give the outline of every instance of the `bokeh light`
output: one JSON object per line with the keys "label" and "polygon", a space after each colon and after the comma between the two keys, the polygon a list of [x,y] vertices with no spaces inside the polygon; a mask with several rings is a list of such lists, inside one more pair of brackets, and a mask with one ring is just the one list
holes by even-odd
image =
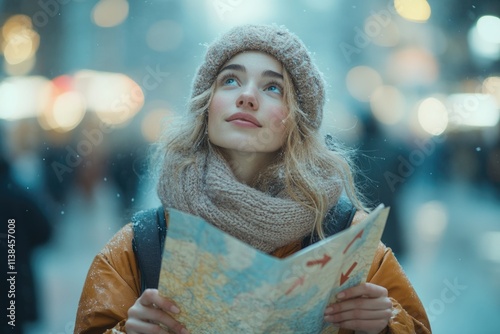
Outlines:
{"label": "bokeh light", "polygon": [[33,56],[19,63],[15,64],[11,64],[5,61],[4,60],[3,67],[4,70],[8,75],[13,76],[23,76],[29,74],[35,67],[37,57]]}
{"label": "bokeh light", "polygon": [[448,224],[448,214],[445,206],[440,201],[432,201],[422,204],[418,209],[416,215],[416,226],[417,232],[421,237],[424,240],[428,242],[436,242],[442,237]]}
{"label": "bokeh light", "polygon": [[128,15],[129,11],[129,5],[127,0],[101,0],[97,2],[92,11],[91,17],[93,22],[98,26],[107,28],[112,27],[119,25],[125,21]]}
{"label": "bokeh light", "polygon": [[494,76],[492,76],[485,79],[482,85],[482,91],[483,93],[492,95],[494,97],[498,107],[500,108],[500,77]]}
{"label": "bokeh light", "polygon": [[487,15],[479,18],[476,25],[479,36],[486,41],[490,43],[500,43],[500,18],[495,16]]}
{"label": "bokeh light", "polygon": [[381,86],[376,88],[371,96],[370,103],[371,109],[376,119],[383,124],[392,125],[396,124],[402,120],[405,114],[406,108],[406,103],[405,98],[401,92],[394,86]]}
{"label": "bokeh light", "polygon": [[40,113],[39,121],[43,128],[47,130],[54,130],[58,132],[66,132],[75,128],[82,120],[86,110],[86,106],[84,98],[80,93],[70,91],[61,94],[57,96],[53,104],[52,108],[47,109],[41,115]]}
{"label": "bokeh light", "polygon": [[492,127],[498,124],[500,113],[496,100],[492,95],[475,93],[476,94],[453,94],[449,96],[448,101],[450,113],[450,122],[456,126],[487,127]]}
{"label": "bokeh light", "polygon": [[429,4],[426,0],[394,0],[394,6],[399,15],[405,19],[416,22],[426,22],[430,18],[431,14],[431,8]]}
{"label": "bokeh light", "polygon": [[431,98],[427,98],[420,103],[418,107],[417,115],[419,123],[423,130],[432,135],[439,135],[443,133],[446,129],[448,124],[448,112],[445,105],[441,101],[433,97],[429,97]]}
{"label": "bokeh light", "polygon": [[30,77],[11,77],[0,82],[0,118],[11,120],[26,118],[36,117],[38,113],[46,108],[50,101],[50,93],[52,89],[51,82],[46,78],[39,76],[32,76]]}
{"label": "bokeh light", "polygon": [[414,47],[410,47],[398,51],[392,54],[387,60],[387,70],[389,78],[397,84],[412,86],[417,85],[428,85],[434,83],[437,79],[439,75],[439,69],[437,61],[433,54],[423,49]]}
{"label": "bokeh light", "polygon": [[141,124],[141,132],[144,138],[149,142],[156,142],[160,138],[163,131],[168,131],[168,127],[170,123],[175,115],[171,110],[166,107],[158,107],[148,111]]}
{"label": "bokeh light", "polygon": [[144,94],[140,86],[133,80],[124,74],[118,73],[102,72],[87,70],[83,70],[75,73],[75,89],[82,94],[85,98],[89,111],[96,112],[97,116],[106,124],[118,125],[122,125],[130,120],[142,107],[144,103]]}
{"label": "bokeh light", "polygon": [[482,16],[469,30],[467,37],[471,51],[477,57],[485,59],[494,60],[500,59],[500,18],[493,16]]}
{"label": "bokeh light", "polygon": [[382,79],[379,73],[375,70],[367,66],[358,66],[351,69],[348,73],[346,77],[346,82],[347,88],[351,95],[355,98],[359,100],[364,102],[368,102],[372,94],[376,88],[382,85]]}
{"label": "bokeh light", "polygon": [[19,75],[26,74],[33,68],[35,60],[34,57],[39,47],[40,37],[38,33],[32,29],[32,23],[30,18],[25,15],[12,15],[5,23],[2,28],[2,43],[1,47],[4,58],[4,68],[11,73],[15,73]]}

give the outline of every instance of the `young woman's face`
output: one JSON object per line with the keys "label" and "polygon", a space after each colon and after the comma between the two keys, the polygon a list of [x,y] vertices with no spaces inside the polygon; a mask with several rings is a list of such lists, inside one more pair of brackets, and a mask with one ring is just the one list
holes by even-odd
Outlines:
{"label": "young woman's face", "polygon": [[236,55],[223,66],[216,79],[215,91],[209,106],[208,119],[208,133],[211,143],[222,148],[227,152],[270,153],[278,151],[283,145],[285,138],[285,130],[284,121],[288,113],[283,97],[284,91],[283,69],[281,64],[274,58],[267,54],[255,51],[248,51]]}

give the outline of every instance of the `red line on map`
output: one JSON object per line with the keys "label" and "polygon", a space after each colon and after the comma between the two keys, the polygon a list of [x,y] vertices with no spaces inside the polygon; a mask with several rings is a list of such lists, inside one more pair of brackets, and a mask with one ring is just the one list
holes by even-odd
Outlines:
{"label": "red line on map", "polygon": [[306,264],[308,266],[313,266],[318,264],[322,265],[321,266],[322,269],[331,259],[331,257],[326,254],[325,253],[322,259],[308,261]]}
{"label": "red line on map", "polygon": [[296,280],[293,284],[285,293],[285,295],[286,295],[290,294],[293,290],[299,286],[304,284],[305,278],[306,277],[302,276]]}
{"label": "red line on map", "polygon": [[356,266],[357,264],[357,262],[354,262],[351,266],[344,275],[344,273],[341,273],[340,281],[340,285],[344,284],[347,279],[348,279],[350,274]]}
{"label": "red line on map", "polygon": [[347,246],[344,250],[343,253],[344,255],[347,251],[352,245],[354,243],[356,239],[361,238],[364,231],[364,230],[365,229],[361,230]]}

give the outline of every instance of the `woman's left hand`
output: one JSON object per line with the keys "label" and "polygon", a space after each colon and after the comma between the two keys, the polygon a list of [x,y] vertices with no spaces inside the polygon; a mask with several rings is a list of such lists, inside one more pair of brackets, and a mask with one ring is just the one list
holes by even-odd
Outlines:
{"label": "woman's left hand", "polygon": [[392,303],[388,296],[388,292],[386,288],[370,283],[364,283],[357,286],[346,289],[337,295],[337,302],[329,305],[325,311],[325,321],[333,323],[336,327],[349,329],[360,333],[373,334],[379,333],[386,328],[392,315]]}

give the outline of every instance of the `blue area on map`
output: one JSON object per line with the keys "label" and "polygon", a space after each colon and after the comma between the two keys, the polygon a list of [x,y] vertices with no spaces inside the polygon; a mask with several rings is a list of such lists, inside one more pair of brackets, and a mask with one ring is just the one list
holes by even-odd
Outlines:
{"label": "blue area on map", "polygon": [[288,309],[299,308],[304,305],[305,301],[312,299],[316,295],[318,291],[318,286],[314,286],[303,292],[302,293],[294,294],[290,296],[284,296],[278,300],[276,307],[277,310],[284,309]]}
{"label": "blue area on map", "polygon": [[169,210],[170,218],[170,223],[167,233],[167,237],[177,240],[196,243],[200,250],[206,251],[212,254],[227,254],[228,251],[224,239],[223,233],[221,233],[216,228],[199,217],[194,216],[175,210],[171,209]]}
{"label": "blue area on map", "polygon": [[[238,270],[231,268],[224,269],[224,275],[229,281],[224,288],[224,290],[228,289],[235,295],[252,291],[264,284],[275,286],[279,283],[278,280],[281,276],[280,274],[281,270],[281,263],[278,261],[272,261],[273,259],[257,252],[254,252],[255,257],[248,267]],[[217,291],[223,295],[225,291]],[[227,300],[227,302],[232,302],[232,300]]]}

